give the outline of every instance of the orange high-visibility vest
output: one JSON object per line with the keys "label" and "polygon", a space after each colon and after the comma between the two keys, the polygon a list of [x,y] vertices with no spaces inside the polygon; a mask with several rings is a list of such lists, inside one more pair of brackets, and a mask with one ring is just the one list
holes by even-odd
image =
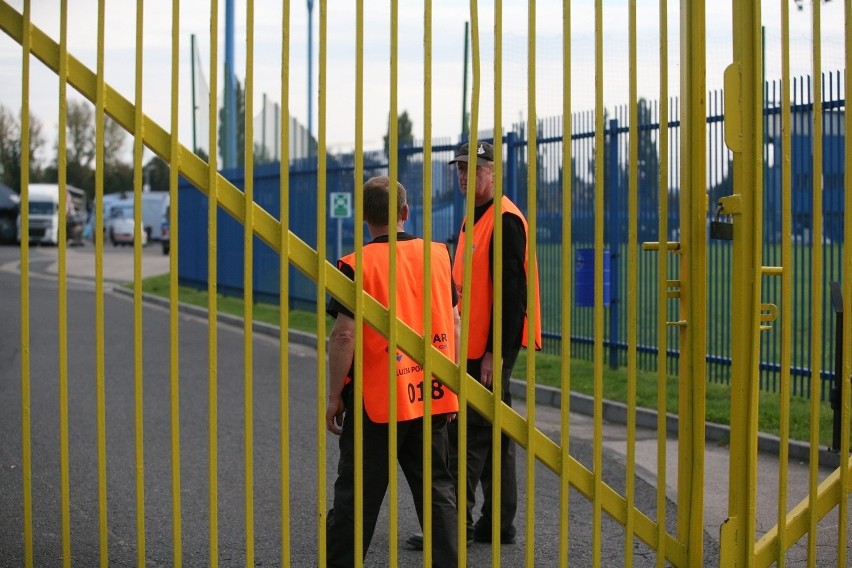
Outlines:
{"label": "orange high-visibility vest", "polygon": [[[459,291],[459,308],[461,312],[463,302],[468,298],[470,302],[470,328],[468,336],[468,359],[478,359],[485,354],[490,325],[493,313],[493,285],[490,264],[490,251],[494,226],[493,203],[473,226],[473,249],[471,287],[469,292],[462,293],[461,288],[464,272],[464,255],[466,235],[464,221],[459,234],[458,245],[453,267],[453,276]],[[531,276],[528,267],[529,230],[525,217],[510,199],[503,195],[501,215],[514,214],[521,220],[527,239],[524,260],[524,267],[527,279]],[[535,348],[540,351],[542,343],[540,297],[537,260],[533,273],[535,294]],[[528,314],[524,315],[522,346],[527,347],[528,327]]]}
{"label": "orange high-visibility vest", "polygon": [[[448,250],[444,244],[432,243],[431,283],[426,283],[423,264],[423,239],[397,240],[397,272],[396,293],[398,318],[418,334],[423,335],[424,319],[423,315],[424,293],[432,296],[432,345],[452,361],[455,361],[454,313],[452,299],[451,269]],[[455,393],[435,378],[424,384],[424,373],[421,365],[398,349],[396,353],[397,421],[406,421],[424,416],[424,396],[432,396],[432,415],[458,412],[458,402]],[[371,421],[386,424],[389,420],[389,341],[365,322],[363,329],[363,382],[364,404]],[[390,284],[390,250],[388,242],[373,242],[363,248],[363,289],[385,307],[389,306]],[[339,260],[356,270],[354,253]]]}

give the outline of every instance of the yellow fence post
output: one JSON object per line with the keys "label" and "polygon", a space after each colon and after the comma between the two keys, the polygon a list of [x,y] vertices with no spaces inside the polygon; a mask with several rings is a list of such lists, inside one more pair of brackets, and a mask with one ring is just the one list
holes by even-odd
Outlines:
{"label": "yellow fence post", "polygon": [[[681,224],[681,267],[680,320],[686,320],[686,325],[678,327],[680,335],[678,450],[678,541],[685,546],[689,566],[698,568],[703,565],[704,410],[706,358],[706,214],[707,205],[706,162],[706,41],[704,0],[686,0],[681,3],[681,99],[685,108],[681,124],[681,183],[680,202]],[[665,523],[664,518],[658,518],[658,523]]]}
{"label": "yellow fence post", "polygon": [[737,325],[732,325],[731,356],[731,424],[729,490],[729,516],[722,528],[720,562],[722,566],[748,566],[754,550],[756,465],[756,422],[758,398],[758,384],[754,376],[758,354],[758,312],[760,301],[760,273],[761,219],[759,213],[762,179],[762,96],[759,83],[762,74],[760,1],[733,2],[733,46],[734,62],[725,71],[725,142],[734,154],[733,167],[734,194],[723,201],[723,213],[734,215],[732,282],[737,293],[732,295],[732,321],[737,317]]}
{"label": "yellow fence post", "polygon": [[[173,554],[173,565],[177,568],[182,567],[182,513],[180,453],[180,410],[179,321],[178,268],[179,237],[178,208],[178,168],[173,166],[169,169],[170,253],[169,295],[170,363],[169,377],[170,402],[171,470]],[[180,9],[178,0],[173,0],[171,13],[172,31],[171,35],[170,114],[170,127],[168,160],[171,165],[179,163],[180,148],[178,138],[179,110],[178,104],[179,82],[178,66],[180,41],[179,36]],[[96,229],[100,239],[101,230]]]}
{"label": "yellow fence post", "polygon": [[[211,151],[208,160],[209,168],[207,178],[210,189],[207,214],[208,224],[208,356],[208,446],[209,458],[208,477],[209,489],[208,504],[209,526],[209,568],[219,568],[219,501],[218,497],[219,487],[218,465],[219,461],[218,428],[219,421],[218,412],[218,297],[217,293],[218,285],[218,191],[214,182],[218,165],[218,151]],[[217,108],[218,84],[218,0],[211,0],[210,29],[210,69],[208,150],[217,148],[217,130],[218,112]],[[170,203],[169,212],[174,208],[176,213],[177,203]],[[177,255],[177,249],[173,246],[170,254]],[[286,301],[282,306],[282,313],[285,312]],[[287,431],[282,426],[282,433]],[[282,148],[286,152],[287,146]]]}

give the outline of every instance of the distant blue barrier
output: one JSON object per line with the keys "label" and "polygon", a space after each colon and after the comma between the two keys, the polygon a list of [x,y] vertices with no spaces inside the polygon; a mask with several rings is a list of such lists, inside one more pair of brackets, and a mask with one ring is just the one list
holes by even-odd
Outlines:
{"label": "distant blue barrier", "polygon": [[[626,364],[627,309],[621,309],[627,297],[627,265],[629,114],[627,107],[616,107],[605,127],[603,152],[595,151],[594,113],[578,113],[572,118],[570,192],[564,191],[562,118],[540,119],[537,130],[537,235],[546,352],[560,350],[562,301],[572,301],[579,307],[593,305],[594,288],[593,273],[586,268],[592,260],[591,239],[595,232],[595,157],[604,156],[604,221],[605,259],[605,306],[609,312],[605,338],[611,366]],[[679,198],[680,126],[677,103],[668,119],[669,156],[661,157],[657,147],[660,123],[656,102],[638,101],[638,241],[679,241]],[[823,191],[825,282],[841,279],[844,206],[844,100],[840,98],[841,73],[823,75],[834,88],[824,88]],[[794,278],[803,278],[811,272],[813,166],[812,162],[810,78],[793,80],[792,154]],[[730,372],[730,243],[707,242],[708,271],[708,379],[727,383]],[[207,198],[184,182],[179,196],[179,278],[183,283],[206,288],[207,276],[207,240]],[[764,166],[764,264],[780,265],[781,219],[781,159],[780,112],[779,103],[764,110],[767,150]],[[454,168],[448,165],[457,143],[446,141],[432,144],[432,237],[434,241],[454,243],[464,208]],[[638,352],[640,369],[656,370],[658,281],[656,256],[638,251]],[[317,243],[317,167],[315,158],[295,161],[290,165],[290,229],[314,249]],[[731,154],[724,146],[724,121],[722,92],[709,93],[707,130],[709,152],[707,186],[710,215],[719,197],[732,194]],[[218,280],[221,293],[243,295],[243,226],[222,212],[218,217]],[[503,138],[504,162],[501,190],[523,210],[528,212],[526,124],[515,124]],[[398,149],[399,178],[407,190],[411,216],[405,228],[417,236],[423,236],[423,147],[408,146]],[[809,323],[794,329],[793,394],[808,396],[810,337],[810,287],[794,300],[795,319]],[[255,301],[278,303],[280,258],[255,238],[253,280]],[[278,219],[280,198],[279,165],[270,163],[254,168],[254,200]],[[778,390],[780,333],[768,333],[761,344],[760,385],[763,390]],[[572,356],[591,359],[594,327],[591,309],[572,310]],[[326,192],[352,192],[354,188],[354,155],[328,156]],[[290,267],[290,307],[315,310],[317,285]],[[668,161],[666,236],[658,238],[660,202],[659,175],[661,159]],[[562,280],[574,267],[563,267],[562,243],[570,238],[574,262],[582,264],[574,273],[572,297],[562,298]],[[381,151],[364,153],[364,178],[388,174],[388,156]],[[329,218],[324,237],[330,262],[337,258],[338,224]],[[341,222],[341,254],[354,249],[354,219]],[[764,301],[780,303],[780,279],[769,279]],[[824,340],[822,369],[833,369],[833,344]],[[566,195],[571,198],[570,234],[564,234],[563,207]],[[222,172],[236,187],[243,188],[243,170]],[[767,83],[768,100],[781,101],[778,82]],[[678,351],[668,349],[668,372],[677,373]],[[677,346],[677,330],[668,330],[668,346]],[[823,373],[824,393],[829,391],[833,374]],[[823,337],[830,337],[832,321],[825,317]],[[670,263],[669,278],[677,279],[676,263]]]}

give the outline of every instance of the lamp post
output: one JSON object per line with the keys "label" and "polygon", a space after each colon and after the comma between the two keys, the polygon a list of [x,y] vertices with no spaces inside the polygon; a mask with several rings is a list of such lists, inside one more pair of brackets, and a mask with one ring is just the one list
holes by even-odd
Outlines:
{"label": "lamp post", "polygon": [[225,58],[224,65],[225,75],[224,79],[225,85],[224,103],[225,109],[225,129],[223,158],[224,168],[234,168],[237,164],[237,120],[236,79],[234,69],[234,0],[226,0],[225,7]]}
{"label": "lamp post", "polygon": [[307,87],[308,91],[307,96],[307,115],[308,145],[308,154],[310,157],[311,150],[310,138],[312,137],[312,79],[312,63],[313,27],[312,22],[313,8],[314,0],[307,0],[308,16],[308,31],[307,70],[308,76]]}

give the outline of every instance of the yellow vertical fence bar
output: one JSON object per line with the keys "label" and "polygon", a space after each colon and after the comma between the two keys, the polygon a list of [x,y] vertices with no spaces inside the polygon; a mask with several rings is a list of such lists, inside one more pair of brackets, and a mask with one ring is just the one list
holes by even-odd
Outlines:
{"label": "yellow vertical fence bar", "polygon": [[[280,318],[279,322],[280,336],[279,360],[280,384],[280,422],[281,434],[280,438],[281,500],[281,539],[282,555],[280,564],[284,568],[289,568],[290,564],[290,486],[290,467],[289,448],[290,442],[289,415],[289,304],[289,261],[290,251],[288,234],[289,230],[289,188],[289,112],[282,112],[280,127],[281,136],[280,145],[281,150],[280,167],[280,206],[279,213],[281,249],[280,253],[279,294]],[[290,2],[284,2],[282,8],[281,99],[281,109],[289,109],[289,65],[291,32],[290,27]]]}
{"label": "yellow vertical fence bar", "polygon": [[[595,207],[594,214],[594,282],[593,335],[594,385],[593,389],[594,403],[594,442],[592,468],[594,482],[592,504],[592,562],[594,566],[601,566],[602,544],[601,536],[603,487],[602,470],[602,447],[603,431],[602,424],[603,402],[603,282],[604,214],[604,165],[602,159],[597,159],[594,166]],[[594,46],[595,60],[595,128],[595,151],[602,156],[605,148],[604,139],[603,58],[603,0],[595,0]]]}
{"label": "yellow vertical fence bar", "polygon": [[[637,257],[638,235],[637,221],[638,217],[638,120],[636,23],[636,0],[629,0],[628,5],[629,98],[629,120],[628,207],[628,238],[627,242],[628,260],[627,318],[628,324],[627,359],[627,399],[628,417],[627,457],[625,486],[626,514],[624,549],[625,568],[632,568],[635,524],[636,411],[637,367],[638,261]],[[666,249],[658,251],[658,256],[666,256]],[[662,236],[659,241],[665,242]]]}
{"label": "yellow vertical fence bar", "polygon": [[[840,506],[839,510],[840,528],[838,535],[838,567],[847,565],[847,551],[844,545],[847,541],[849,529],[848,524],[850,486],[852,482],[848,468],[843,460],[840,478]],[[844,221],[844,241],[843,274],[843,294],[847,302],[852,302],[852,247],[847,243],[852,243],[852,218],[846,214]],[[852,82],[848,70],[852,64],[852,3],[848,0],[845,3],[845,70],[845,91],[847,99],[852,91]],[[841,431],[849,433],[850,427],[852,397],[849,381],[843,380],[841,390],[842,399],[841,414]],[[846,204],[852,203],[852,177],[848,170],[848,164],[852,164],[852,144],[847,133],[845,140],[845,162],[847,166],[844,177],[844,192]],[[843,349],[842,377],[852,377],[852,349]],[[841,436],[840,456],[849,456],[850,446],[849,435]],[[843,324],[843,333],[846,338],[852,337],[852,317],[845,317]],[[844,133],[852,132],[852,119],[847,107],[844,117]]]}
{"label": "yellow vertical fence bar", "polygon": [[[316,308],[317,328],[318,425],[318,493],[319,523],[318,532],[319,564],[321,568],[326,565],[326,544],[328,536],[326,532],[327,513],[326,498],[326,449],[327,439],[324,416],[327,393],[326,384],[326,322],[324,301],[327,290],[327,279],[324,267],[327,255],[326,234],[327,192],[326,116],[327,46],[327,0],[319,0],[319,65],[318,84],[317,213],[317,304]],[[363,518],[363,508],[359,509],[359,503],[363,504],[363,500],[359,500],[360,490],[358,486],[359,462],[357,455],[361,450],[359,429],[356,424],[355,435],[355,447],[356,495],[355,518]],[[358,531],[359,523],[355,523],[356,528],[354,557],[361,560],[363,547]],[[353,407],[360,408],[360,403],[356,401]],[[356,386],[360,379],[356,373]],[[356,422],[360,412],[355,412]],[[363,16],[358,16],[359,23]]]}
{"label": "yellow vertical fence bar", "polygon": [[58,311],[58,340],[59,382],[67,385],[67,337],[68,333],[67,326],[67,212],[69,204],[66,187],[67,182],[58,184],[58,195],[59,199],[58,208],[59,213],[58,217],[57,238],[58,275],[57,282],[58,295],[57,299]]}
{"label": "yellow vertical fence bar", "polygon": [[179,246],[178,205],[178,168],[173,166],[178,163],[179,154],[178,131],[179,118],[178,105],[179,79],[178,67],[179,55],[179,0],[172,1],[171,74],[171,106],[169,163],[174,167],[169,167],[170,215],[170,250],[169,301],[170,305],[169,322],[171,343],[170,348],[170,422],[171,444],[173,562],[175,568],[182,566],[182,527],[181,504],[180,450],[179,352],[178,257]]}
{"label": "yellow vertical fence bar", "polygon": [[538,312],[535,308],[538,291],[538,280],[536,254],[536,218],[537,214],[536,199],[536,185],[538,181],[538,119],[535,102],[536,22],[536,7],[535,0],[529,0],[527,15],[529,44],[527,51],[527,160],[530,164],[527,176],[527,222],[529,226],[527,241],[527,317],[528,321],[527,330],[527,437],[529,444],[527,451],[527,545],[526,555],[527,566],[533,566],[535,562],[535,464],[536,460],[535,447],[535,361],[536,329]]}
{"label": "yellow vertical fence bar", "polygon": [[[68,427],[69,412],[68,403],[68,367],[67,286],[67,261],[66,248],[62,246],[59,250],[59,273],[58,277],[60,321],[59,330],[60,362],[59,391],[60,463],[60,494],[63,568],[71,568],[70,495],[70,467]],[[68,11],[67,0],[62,0],[60,4],[60,40],[59,77],[59,116],[57,152],[57,167],[58,183],[61,195],[65,192],[67,185],[67,152],[66,148],[67,132],[67,21]],[[65,236],[61,233],[60,242],[65,243]]]}
{"label": "yellow vertical fence bar", "polygon": [[665,452],[666,444],[666,413],[668,366],[667,358],[668,348],[668,282],[669,274],[668,221],[669,162],[669,124],[668,23],[668,0],[660,0],[659,6],[660,62],[659,167],[658,190],[658,241],[660,245],[657,254],[657,356],[656,360],[657,372],[657,491],[656,499],[657,519],[656,531],[657,543],[657,560],[658,566],[665,553],[665,524],[667,465]]}
{"label": "yellow vertical fence bar", "polygon": [[23,12],[22,61],[21,149],[21,197],[20,208],[22,212],[20,229],[21,263],[21,396],[22,422],[22,453],[24,556],[25,566],[29,568],[33,567],[33,522],[32,499],[31,421],[30,331],[29,256],[29,170],[30,165],[29,116],[29,98],[31,34],[31,6],[29,0],[25,0]]}
{"label": "yellow vertical fence bar", "polygon": [[[364,52],[364,0],[357,0],[356,5],[357,18],[356,29],[356,86],[355,109],[355,174],[353,187],[358,187],[364,180]],[[355,453],[355,473],[354,480],[355,502],[355,519],[363,518],[363,444],[359,442],[363,436],[364,412],[354,412]],[[363,408],[363,334],[355,333],[354,373],[353,377],[354,387],[353,408]],[[363,222],[363,191],[355,191],[355,266],[362,266],[364,237]],[[363,311],[365,306],[364,293],[363,271],[355,270],[355,330],[361,330],[364,324]],[[363,527],[361,523],[355,523],[355,557],[360,564],[363,555]],[[319,104],[321,111],[325,108],[323,104]],[[321,68],[323,64],[323,57],[321,57]]]}
{"label": "yellow vertical fence bar", "polygon": [[[101,241],[96,249],[96,363],[98,474],[98,509],[100,544],[100,562],[102,567],[106,568],[109,562],[108,549],[106,453],[105,390],[105,350],[104,339],[105,325],[104,302],[103,243],[102,229],[96,232]],[[99,0],[97,19],[97,43],[98,47],[97,64],[95,109],[96,141],[95,197],[101,208],[101,214],[97,216],[102,223],[103,215],[104,176],[103,172],[104,160],[105,80],[104,76],[105,0]]]}
{"label": "yellow vertical fence bar", "polygon": [[[397,536],[398,532],[398,504],[397,443],[398,438],[397,421],[396,356],[398,339],[397,264],[397,216],[398,195],[396,188],[398,177],[398,116],[397,112],[398,82],[398,0],[392,0],[390,4],[390,97],[389,136],[389,168],[390,186],[389,191],[388,238],[390,254],[389,274],[390,290],[388,301],[389,334],[388,339],[388,402],[389,406],[388,423],[388,475],[389,497],[389,565],[394,566],[398,564]],[[430,527],[423,527],[427,532]]]}
{"label": "yellow vertical fence bar", "polygon": [[[424,0],[424,32],[423,36],[424,52],[424,87],[423,184],[423,210],[424,282],[432,282],[432,250],[431,245],[433,232],[432,221],[432,43],[432,0]],[[423,566],[431,566],[433,559],[432,549],[433,537],[431,528],[433,519],[431,483],[433,467],[432,452],[432,422],[429,418],[432,414],[432,397],[427,395],[424,399],[423,441],[423,478],[422,482],[423,504]],[[433,357],[431,350],[432,308],[432,295],[426,292],[423,299],[423,341],[424,357],[423,366],[424,380],[432,381]]]}
{"label": "yellow vertical fence bar", "polygon": [[254,0],[248,0],[246,8],[246,64],[244,120],[245,124],[245,158],[244,163],[245,181],[244,194],[246,215],[244,229],[244,389],[245,513],[246,566],[254,566],[255,560],[254,525],[254,458],[253,389],[254,382],[253,369],[253,310],[254,206],[253,153],[253,99],[254,77],[253,70],[254,48]]}
{"label": "yellow vertical fence bar", "polygon": [[[569,271],[564,268],[572,265],[572,257],[573,243],[571,221],[572,215],[572,185],[573,175],[572,168],[571,71],[571,0],[563,0],[563,77],[562,94],[563,98],[562,117],[563,146],[562,151],[562,172],[572,172],[572,175],[562,175],[562,264],[563,268],[561,285],[562,311],[561,334],[563,338],[571,338],[571,302],[564,299],[571,298],[572,282]],[[561,407],[560,456],[562,467],[560,481],[560,539],[559,550],[560,568],[568,568],[569,530],[569,509],[570,479],[568,466],[570,442],[571,341],[561,341]]]}
{"label": "yellow vertical fence bar", "polygon": [[[178,238],[179,234],[178,219],[178,168],[171,166],[169,179],[170,195],[170,335],[171,339],[170,354],[170,403],[172,463],[172,482],[173,562],[176,567],[182,566],[182,526],[181,503],[180,445],[179,357],[178,336],[178,318],[179,314],[178,297]],[[178,102],[179,80],[178,66],[180,42],[179,35],[179,19],[180,9],[179,0],[172,0],[172,68],[171,83],[172,87],[171,106],[170,161],[172,165],[177,164],[179,153],[178,130],[179,117]]]}
{"label": "yellow vertical fence bar", "polygon": [[[493,201],[494,217],[493,242],[494,258],[503,258],[503,233],[502,210],[503,182],[502,109],[502,0],[495,0],[494,51],[494,127],[493,131],[494,145],[494,183],[495,193]],[[492,432],[492,462],[491,466],[492,482],[492,511],[502,511],[502,427],[503,421],[502,410],[503,388],[502,383],[503,337],[501,325],[492,325],[493,358],[495,371],[493,375],[492,384],[494,417]],[[503,300],[503,262],[492,262],[493,276],[493,322],[502,322]],[[492,565],[499,566],[501,552],[498,538],[492,538]],[[491,535],[502,535],[501,514],[492,514]]]}
{"label": "yellow vertical fence bar", "polygon": [[142,287],[142,232],[143,140],[143,34],[144,0],[136,0],[136,34],[134,116],[135,133],[133,142],[134,188],[134,267],[133,295],[134,301],[134,393],[135,465],[137,565],[144,566],[146,561],[144,458],[143,332]]}
{"label": "yellow vertical fence bar", "polygon": [[[823,227],[823,174],[823,128],[821,62],[821,1],[812,2],[812,89],[813,97],[812,128],[812,230],[811,301],[810,405],[809,500],[812,504],[817,502],[819,482],[819,471],[818,467],[821,390],[822,346],[824,282],[823,268],[824,264]],[[817,535],[819,515],[815,507],[811,506],[809,510],[808,550],[807,555],[809,566],[816,566]]]}
{"label": "yellow vertical fence bar", "polygon": [[526,466],[526,537],[526,561],[528,568],[535,565],[535,473],[536,459],[535,430],[536,416],[535,393],[536,381],[535,374],[536,318],[540,315],[536,308],[538,291],[536,246],[537,238],[537,199],[536,195],[538,154],[537,147],[538,126],[536,102],[536,0],[529,0],[528,7],[528,125],[527,148],[528,163],[527,196],[528,213],[527,264],[528,269],[527,284],[527,303],[526,310],[528,322],[527,331],[526,369],[527,433],[528,442]]}
{"label": "yellow vertical fence bar", "polygon": [[792,151],[790,57],[790,35],[789,2],[780,0],[782,40],[781,51],[782,67],[781,92],[782,174],[781,178],[782,190],[782,271],[780,385],[780,429],[777,520],[778,532],[776,559],[778,568],[786,568],[786,538],[787,528],[786,519],[788,495],[788,468],[790,419],[792,332],[793,316],[792,289],[794,262],[792,253],[792,178],[791,155]]}
{"label": "yellow vertical fence bar", "polygon": [[668,203],[669,185],[669,106],[669,52],[668,29],[668,1],[660,0],[659,8],[660,14],[660,140],[660,171],[658,183],[659,199],[658,240],[660,247],[657,251],[657,506],[657,565],[665,558],[666,540],[666,524],[660,520],[665,519],[667,472],[666,451],[666,411],[668,371],[667,355],[668,351],[668,282],[669,264],[668,229],[669,207]]}
{"label": "yellow vertical fence bar", "polygon": [[[681,355],[679,367],[678,442],[678,502],[677,511],[678,543],[685,548],[690,567],[698,568],[703,565],[704,410],[706,355],[706,213],[707,206],[706,157],[706,33],[704,0],[690,0],[681,4],[681,98],[684,110],[681,120],[681,174],[680,217],[681,221],[680,320],[686,323],[678,326]],[[665,551],[665,529],[660,527],[660,548]],[[661,552],[657,555],[659,566],[668,554]],[[658,486],[664,488],[667,480],[658,478]],[[665,525],[665,515],[658,516],[658,524]],[[657,451],[666,451],[663,444]],[[659,461],[666,460],[662,454]]]}
{"label": "yellow vertical fence bar", "polygon": [[[208,450],[209,456],[208,477],[209,489],[208,504],[209,526],[209,564],[211,568],[217,568],[219,563],[218,468],[218,296],[218,261],[217,254],[218,232],[218,185],[216,181],[218,165],[218,151],[210,150],[208,161],[208,245],[207,257],[208,261],[208,431]],[[210,49],[209,82],[208,149],[218,148],[217,140],[218,102],[218,0],[210,0]],[[173,256],[177,254],[177,247],[172,245],[171,252]],[[172,202],[171,208],[176,210],[176,203]]]}
{"label": "yellow vertical fence bar", "polygon": [[[467,532],[466,520],[467,488],[467,422],[468,386],[466,381],[470,316],[470,302],[462,300],[462,330],[459,360],[459,375],[458,458],[457,486],[458,496],[458,541],[459,567],[464,568],[467,564],[466,536]],[[477,163],[473,156],[478,140],[480,81],[480,60],[478,6],[475,0],[470,1],[472,82],[470,116],[469,121],[469,163]],[[462,288],[462,297],[471,290],[473,238],[466,238],[464,250],[455,253],[464,255],[464,264]],[[476,167],[467,169],[467,191],[465,197],[465,212],[464,217],[468,222],[474,219],[474,192],[470,189],[475,187]],[[465,226],[465,230],[471,230],[472,222]]]}
{"label": "yellow vertical fence bar", "polygon": [[760,3],[754,0],[746,2],[733,2],[733,63],[725,70],[725,143],[733,152],[734,195],[722,200],[723,213],[734,215],[734,237],[732,249],[732,286],[738,293],[732,295],[731,320],[739,323],[731,328],[731,431],[738,434],[731,437],[731,454],[729,474],[729,515],[721,530],[720,566],[748,566],[753,556],[754,543],[756,468],[756,425],[750,417],[757,416],[757,381],[755,376],[758,353],[758,307],[760,303],[759,254],[760,241],[757,190],[762,186],[762,98],[759,86],[761,67]]}

